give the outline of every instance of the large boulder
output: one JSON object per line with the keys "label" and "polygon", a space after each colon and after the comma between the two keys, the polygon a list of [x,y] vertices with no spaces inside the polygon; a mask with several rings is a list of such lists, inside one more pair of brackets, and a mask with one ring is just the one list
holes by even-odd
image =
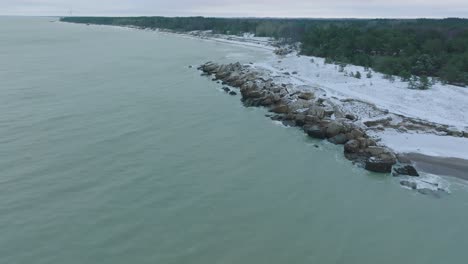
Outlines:
{"label": "large boulder", "polygon": [[347,143],[347,138],[345,134],[339,134],[335,136],[328,139],[328,141],[334,144],[341,145]]}
{"label": "large boulder", "polygon": [[354,140],[350,140],[347,142],[346,143],[344,147],[345,153],[358,153],[360,150],[360,146],[359,141],[352,139]]}
{"label": "large boulder", "polygon": [[215,63],[209,62],[206,63],[200,67],[202,71],[209,73],[213,73],[215,71],[219,68],[219,65]]}
{"label": "large boulder", "polygon": [[341,124],[341,123],[334,121],[328,124],[326,131],[326,135],[329,139],[330,138],[334,137],[342,133],[345,129],[344,125]]}
{"label": "large boulder", "polygon": [[323,139],[327,138],[326,137],[326,132],[324,128],[318,125],[314,124],[315,125],[305,125],[304,127],[304,131],[310,136],[314,138]]}
{"label": "large boulder", "polygon": [[397,167],[393,169],[393,171],[392,175],[395,176],[405,175],[414,177],[418,177],[420,176],[416,169],[411,165],[406,165],[398,167]]}
{"label": "large boulder", "polygon": [[315,116],[321,119],[323,119],[325,116],[325,110],[321,107],[314,105],[310,107],[309,106],[308,115],[310,115]]}
{"label": "large boulder", "polygon": [[365,169],[371,171],[381,173],[388,173],[392,172],[392,167],[396,164],[397,160],[395,154],[389,150],[383,147],[370,147],[364,150],[370,156],[367,160],[365,164]]}
{"label": "large boulder", "polygon": [[296,126],[304,126],[306,124],[305,121],[306,116],[303,114],[296,114],[295,117]]}
{"label": "large boulder", "polygon": [[373,172],[382,173],[389,173],[392,171],[392,167],[396,162],[391,159],[379,159],[374,157],[370,157],[366,162],[365,167],[365,169]]}
{"label": "large boulder", "polygon": [[364,137],[364,132],[359,129],[355,128],[356,129],[352,129],[348,134],[347,132],[347,137],[349,140],[356,139]]}
{"label": "large boulder", "polygon": [[310,124],[318,124],[316,123],[320,122],[320,118],[316,117],[318,116],[310,115],[306,115],[305,118],[305,123]]}
{"label": "large boulder", "polygon": [[376,146],[376,142],[373,139],[362,137],[356,139],[359,143],[360,144],[360,148],[363,149],[370,148],[370,151],[374,151],[374,149],[370,147],[374,147]]}
{"label": "large boulder", "polygon": [[244,88],[240,90],[243,98],[247,99],[248,98],[259,98],[263,96],[264,95],[261,91],[253,89]]}

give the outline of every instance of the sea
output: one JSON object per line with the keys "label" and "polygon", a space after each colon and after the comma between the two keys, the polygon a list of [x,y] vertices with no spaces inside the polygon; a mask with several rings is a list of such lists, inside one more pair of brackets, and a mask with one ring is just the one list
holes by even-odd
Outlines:
{"label": "sea", "polygon": [[222,91],[222,85],[200,75],[196,66],[208,61],[246,63],[259,61],[273,55],[268,50],[162,33],[107,26],[92,26],[63,23],[49,17],[0,17],[0,264],[216,264],[283,264],[287,263],[340,264],[458,264],[468,262],[468,187],[460,180],[446,177],[441,179],[451,192],[439,198],[400,187],[400,179],[384,174],[374,174],[357,167],[343,157],[343,147],[309,138],[297,128],[287,128],[270,120],[265,109],[243,107],[239,95],[231,96]]}

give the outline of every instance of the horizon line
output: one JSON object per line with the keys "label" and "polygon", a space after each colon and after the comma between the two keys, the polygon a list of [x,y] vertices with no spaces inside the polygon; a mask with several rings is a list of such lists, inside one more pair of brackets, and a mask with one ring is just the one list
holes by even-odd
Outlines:
{"label": "horizon line", "polygon": [[207,16],[201,15],[179,16],[150,15],[70,15],[26,15],[18,14],[14,15],[0,14],[0,17],[53,17],[62,18],[85,17],[117,17],[128,18],[132,17],[136,18],[141,17],[155,17],[178,18],[192,18],[196,17],[207,18],[214,18],[237,19],[325,19],[349,19],[361,20],[378,19],[390,19],[388,20],[405,19],[409,20],[426,19],[440,20],[449,19],[462,19],[466,20],[468,17],[458,17],[454,16],[440,17],[416,17],[418,16],[410,17],[346,17],[294,17],[266,16]]}

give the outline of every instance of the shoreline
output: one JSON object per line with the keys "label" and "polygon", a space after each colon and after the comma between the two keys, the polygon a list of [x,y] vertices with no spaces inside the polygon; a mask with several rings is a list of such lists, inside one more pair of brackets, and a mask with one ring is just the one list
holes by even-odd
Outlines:
{"label": "shoreline", "polygon": [[[273,120],[282,122],[284,125],[301,129],[309,136],[313,138],[325,140],[337,145],[343,145],[344,156],[354,164],[369,171],[378,173],[391,174],[396,177],[401,177],[400,184],[405,187],[409,187],[423,194],[430,194],[440,198],[444,192],[449,194],[449,190],[443,187],[437,182],[431,182],[417,172],[412,163],[397,158],[397,153],[378,141],[368,133],[368,129],[364,128],[352,111],[342,112],[339,104],[335,104],[332,100],[321,98],[318,94],[307,89],[300,89],[291,84],[277,83],[270,77],[269,73],[260,70],[249,64],[242,65],[238,62],[229,64],[220,64],[208,62],[197,68],[202,71],[202,75],[224,85],[223,90],[230,95],[236,95],[235,89],[239,89],[241,96],[241,100],[245,107],[264,107],[272,114],[265,115]],[[412,180],[405,180],[406,177],[412,177]]]}
{"label": "shoreline", "polygon": [[[262,78],[271,82],[281,84],[293,94],[299,91],[312,93],[319,100],[326,103],[325,107],[333,107],[332,119],[336,118],[335,113],[348,113],[354,116],[353,124],[367,135],[370,142],[366,148],[374,146],[381,147],[378,154],[390,159],[392,166],[396,164],[390,156],[394,155],[409,158],[408,164],[412,163],[422,171],[429,173],[435,172],[439,175],[447,175],[468,180],[460,171],[468,168],[463,163],[468,161],[468,122],[464,123],[468,118],[468,113],[458,118],[444,119],[447,115],[451,117],[459,113],[450,114],[451,108],[439,115],[429,115],[424,112],[428,109],[424,102],[420,104],[411,105],[411,100],[419,103],[417,96],[432,93],[427,91],[402,90],[400,81],[391,84],[383,82],[381,74],[373,72],[374,78],[367,80],[359,80],[345,75],[346,79],[337,75],[336,65],[326,65],[321,58],[302,56],[290,50],[283,54],[282,48],[267,38],[256,38],[252,36],[229,36],[197,31],[191,32],[173,32],[169,30],[156,30],[142,29],[130,26],[116,26],[118,27],[174,35],[187,38],[210,41],[250,48],[268,50],[272,52],[271,57],[268,61],[252,63],[248,67],[254,71],[261,72]],[[442,138],[449,141],[453,138],[461,142],[461,150],[455,158],[447,158],[443,156],[450,156],[451,149],[446,146],[441,146],[446,150],[440,152],[433,156],[427,155],[430,151],[424,150],[425,142],[413,149],[402,149],[399,141],[385,135],[390,130],[397,134],[407,136],[421,133],[433,136],[433,140],[438,141]],[[379,96],[369,92],[374,86],[385,85],[386,95],[395,95],[400,98],[390,100],[379,100]],[[455,94],[462,92],[461,100],[468,98],[468,89],[449,87],[443,87],[444,91],[455,91],[448,97],[460,100]],[[400,109],[401,104],[394,104],[400,99],[404,101],[405,94],[412,94],[407,107]],[[233,72],[242,73],[244,65],[230,63],[236,67],[228,72],[229,77]],[[242,84],[233,85],[232,80],[227,80],[220,75],[215,78],[221,80],[232,87],[241,88]],[[216,74],[218,69],[205,70],[205,64],[200,67],[205,73]],[[347,67],[354,71],[363,70],[362,67],[351,65]],[[437,120],[446,120],[449,125],[443,125]],[[433,98],[438,99],[437,93],[442,88],[438,87]],[[434,108],[444,109],[435,101]],[[292,120],[279,120],[290,125]],[[440,166],[427,166],[431,162]],[[384,172],[389,172],[387,163]],[[110,25],[97,25],[108,27],[117,27]],[[433,109],[432,113],[437,113],[437,109]],[[360,161],[366,168],[366,162]],[[360,92],[359,88],[363,89],[364,93]],[[353,160],[363,159],[358,157]],[[444,96],[441,100],[447,100]],[[418,109],[422,105],[423,109]]]}
{"label": "shoreline", "polygon": [[468,160],[465,159],[445,157],[431,156],[418,153],[407,153],[399,155],[399,159],[408,160],[414,164],[416,168],[424,172],[436,175],[452,177],[468,181]]}

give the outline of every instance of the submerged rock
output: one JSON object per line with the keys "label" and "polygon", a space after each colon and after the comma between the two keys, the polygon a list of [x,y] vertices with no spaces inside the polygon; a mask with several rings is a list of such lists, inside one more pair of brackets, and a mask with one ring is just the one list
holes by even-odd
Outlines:
{"label": "submerged rock", "polygon": [[411,189],[416,190],[417,188],[417,184],[414,182],[403,180],[405,181],[400,181],[400,185],[407,187]]}

